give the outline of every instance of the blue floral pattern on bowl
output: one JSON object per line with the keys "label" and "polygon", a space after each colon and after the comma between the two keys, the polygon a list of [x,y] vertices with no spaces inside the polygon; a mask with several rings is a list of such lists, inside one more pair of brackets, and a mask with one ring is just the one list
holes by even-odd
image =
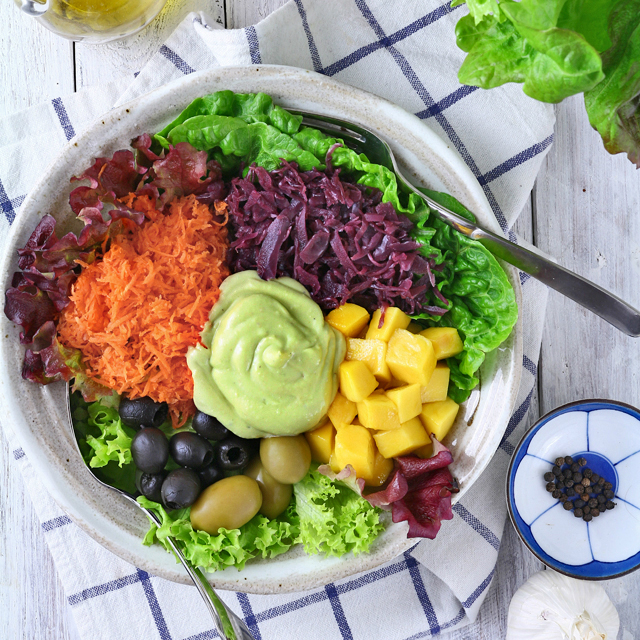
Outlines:
{"label": "blue floral pattern on bowl", "polygon": [[[542,417],[524,436],[514,453],[507,479],[507,500],[510,517],[523,542],[543,562],[555,570],[574,577],[586,579],[609,579],[632,571],[640,566],[640,412],[633,407],[620,403],[602,400],[586,400],[565,405]],[[587,467],[613,485],[615,508],[588,522],[576,517],[548,492],[543,475],[551,469],[557,457],[569,455],[576,459],[583,457],[587,460]]]}

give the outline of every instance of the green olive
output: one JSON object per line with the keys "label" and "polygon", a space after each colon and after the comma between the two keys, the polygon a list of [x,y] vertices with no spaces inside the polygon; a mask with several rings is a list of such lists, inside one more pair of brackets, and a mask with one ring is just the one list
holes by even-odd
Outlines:
{"label": "green olive", "polygon": [[306,474],[309,469],[311,461],[311,453],[306,438],[302,435],[287,436],[263,438],[260,443],[260,458],[265,468],[275,480],[284,484],[293,484],[301,480]]}
{"label": "green olive", "polygon": [[260,513],[271,519],[277,517],[286,509],[290,502],[292,494],[292,485],[278,482],[264,467],[259,457],[257,455],[244,471],[244,474],[256,480],[260,488],[262,495],[262,505],[260,509]]}
{"label": "green olive", "polygon": [[224,478],[204,489],[191,508],[190,518],[193,529],[205,531],[215,536],[222,527],[230,530],[239,528],[253,518],[259,512],[262,502],[262,495],[258,483],[252,478],[242,475]]}

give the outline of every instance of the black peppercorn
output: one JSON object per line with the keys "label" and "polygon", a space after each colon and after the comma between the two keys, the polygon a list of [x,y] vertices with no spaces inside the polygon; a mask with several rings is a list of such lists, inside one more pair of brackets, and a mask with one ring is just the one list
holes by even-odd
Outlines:
{"label": "black peppercorn", "polygon": [[552,493],[553,498],[558,499],[559,499],[562,494],[561,490],[555,489]]}
{"label": "black peppercorn", "polygon": [[566,490],[566,494],[568,497],[572,497],[576,495],[576,494],[575,490],[571,487],[568,487]]}
{"label": "black peppercorn", "polygon": [[562,475],[566,478],[571,478],[572,476],[572,471],[569,469],[564,469],[562,473]]}
{"label": "black peppercorn", "polygon": [[565,461],[564,457],[559,457],[555,459],[555,465],[559,467],[563,467],[562,466],[565,462]]}
{"label": "black peppercorn", "polygon": [[556,486],[553,482],[549,482],[546,486],[546,490],[549,492],[552,492],[556,490]]}
{"label": "black peppercorn", "polygon": [[570,456],[565,456],[564,459],[564,463],[570,465],[572,465],[574,462],[573,458]]}
{"label": "black peppercorn", "polygon": [[582,508],[585,504],[585,503],[581,498],[577,499],[573,502],[575,508]]}
{"label": "black peppercorn", "polygon": [[578,472],[580,469],[580,465],[579,467],[578,463],[574,462],[570,467],[571,472]]}
{"label": "black peppercorn", "polygon": [[592,487],[592,492],[596,495],[600,494],[603,492],[603,488],[599,485],[596,485]]}
{"label": "black peppercorn", "polygon": [[605,505],[607,510],[610,510],[614,508],[615,507],[615,503],[614,503],[610,500],[608,500]]}
{"label": "black peppercorn", "polygon": [[600,512],[600,513],[604,513],[606,510],[606,505],[604,504],[600,504],[598,508]]}
{"label": "black peppercorn", "polygon": [[572,478],[576,483],[581,482],[583,478],[582,474],[578,473],[574,473],[572,477]]}
{"label": "black peppercorn", "polygon": [[582,457],[578,460],[578,464],[582,467],[586,465],[587,464],[587,460],[583,457]]}
{"label": "black peppercorn", "polygon": [[603,486],[604,489],[607,490],[612,490],[613,488],[613,484],[609,482],[605,482]]}
{"label": "black peppercorn", "polygon": [[564,503],[569,500],[568,499],[568,498],[563,492],[559,498],[560,502]]}
{"label": "black peppercorn", "polygon": [[585,493],[580,496],[582,500],[586,503],[590,498],[589,494]]}
{"label": "black peppercorn", "polygon": [[611,490],[604,490],[603,493],[604,497],[608,499],[612,499],[614,496],[615,495],[613,491]]}
{"label": "black peppercorn", "polygon": [[592,517],[593,516],[589,513],[585,513],[583,516],[583,520],[586,522],[587,522],[591,521]]}
{"label": "black peppercorn", "polygon": [[566,500],[563,504],[563,508],[568,511],[572,509],[573,508],[573,504],[570,500]]}
{"label": "black peppercorn", "polygon": [[566,487],[565,482],[564,483],[561,479],[557,479],[555,484],[558,489],[562,489]]}
{"label": "black peppercorn", "polygon": [[597,499],[593,498],[591,498],[588,503],[589,507],[594,508],[598,506],[598,502]]}
{"label": "black peppercorn", "polygon": [[591,510],[591,508],[587,505],[586,504],[583,508],[583,513],[585,514],[589,514]]}
{"label": "black peppercorn", "polygon": [[574,516],[580,518],[583,516],[583,510],[580,508],[576,508],[574,511]]}
{"label": "black peppercorn", "polygon": [[564,482],[565,486],[565,487],[569,488],[573,487],[575,483],[574,482],[572,479],[568,479]]}
{"label": "black peppercorn", "polygon": [[597,474],[593,473],[591,477],[591,480],[593,484],[599,483],[598,482],[601,477]]}
{"label": "black peppercorn", "polygon": [[557,466],[555,466],[552,468],[552,472],[554,476],[559,476],[562,474],[562,470]]}
{"label": "black peppercorn", "polygon": [[597,482],[598,485],[603,486],[605,484],[606,480],[602,477],[600,477]]}
{"label": "black peppercorn", "polygon": [[591,485],[591,481],[587,478],[583,478],[581,482],[581,485],[585,487],[589,487]]}
{"label": "black peppercorn", "polygon": [[595,508],[597,509],[592,509],[590,515],[595,518],[599,516],[601,512],[599,508]]}
{"label": "black peppercorn", "polygon": [[593,473],[591,469],[587,468],[585,469],[583,469],[582,472],[583,476],[588,478],[592,478]]}
{"label": "black peppercorn", "polygon": [[544,480],[548,482],[552,482],[555,478],[555,476],[550,472],[548,472],[544,474]]}
{"label": "black peppercorn", "polygon": [[599,504],[603,504],[606,503],[606,498],[603,496],[605,495],[599,494],[601,495],[597,495],[597,501]]}

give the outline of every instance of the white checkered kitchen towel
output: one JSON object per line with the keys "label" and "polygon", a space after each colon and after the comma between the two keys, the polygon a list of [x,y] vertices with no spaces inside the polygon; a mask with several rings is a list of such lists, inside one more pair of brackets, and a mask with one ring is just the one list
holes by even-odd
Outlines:
{"label": "white checkered kitchen towel", "polygon": [[[485,91],[459,84],[455,76],[464,55],[455,46],[454,25],[465,9],[450,9],[447,1],[293,0],[255,27],[225,31],[203,15],[191,14],[134,79],[60,98],[0,121],[0,242],[15,219],[26,193],[63,145],[107,108],[126,101],[185,74],[221,65],[273,63],[308,68],[387,98],[415,114],[458,151],[480,183],[503,230],[516,239],[510,229],[526,201],[543,158],[552,140],[554,117],[551,107],[526,98],[518,85]],[[522,431],[534,387],[547,289],[521,273],[524,296],[524,354],[522,384],[516,408],[490,467],[454,510],[454,521],[445,522],[436,541],[426,541],[379,569],[306,593],[266,597],[225,592],[224,600],[244,619],[257,640],[305,638],[386,640],[427,637],[474,621],[493,578],[506,512],[503,496],[506,466]],[[64,515],[47,495],[14,436],[4,427],[40,518],[80,634],[86,640],[208,639],[218,637],[195,588],[170,583],[131,566],[98,546]]]}

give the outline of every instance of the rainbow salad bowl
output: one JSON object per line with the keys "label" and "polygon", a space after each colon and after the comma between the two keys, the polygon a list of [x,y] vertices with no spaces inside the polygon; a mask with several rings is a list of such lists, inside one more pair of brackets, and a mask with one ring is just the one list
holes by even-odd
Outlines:
{"label": "rainbow salad bowl", "polygon": [[[585,400],[565,405],[545,415],[525,434],[514,454],[507,478],[507,500],[510,517],[523,542],[543,563],[557,571],[577,578],[597,580],[614,578],[637,569],[640,565],[640,411],[626,404],[604,400]],[[543,475],[551,470],[557,457],[566,455],[587,460],[587,467],[613,485],[615,508],[587,522],[562,508],[562,503],[548,492]]]}

